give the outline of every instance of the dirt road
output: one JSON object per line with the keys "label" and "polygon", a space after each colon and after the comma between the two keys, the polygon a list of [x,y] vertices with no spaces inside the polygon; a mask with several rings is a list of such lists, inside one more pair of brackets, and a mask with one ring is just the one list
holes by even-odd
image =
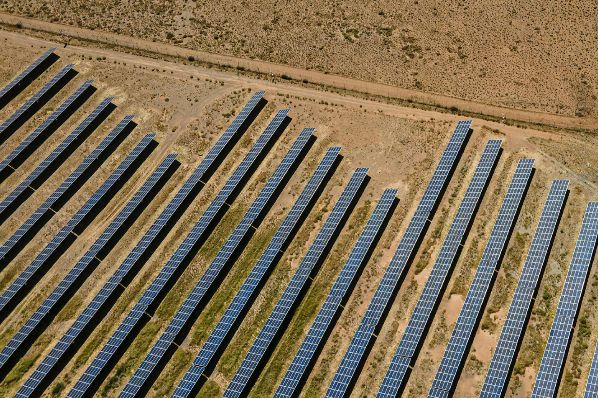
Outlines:
{"label": "dirt road", "polygon": [[[597,130],[598,120],[593,118],[570,117],[552,114],[506,108],[443,95],[428,93],[381,84],[374,83],[297,68],[285,65],[221,55],[186,49],[167,44],[148,41],[106,32],[84,29],[0,13],[0,24],[28,29],[35,31],[61,35],[86,41],[97,42],[132,50],[148,52],[164,56],[192,59],[209,64],[242,69],[262,74],[281,76],[300,81],[306,80],[314,84],[362,93],[407,101],[447,109],[457,109],[461,111],[482,115],[569,129]],[[262,88],[267,85],[263,80],[249,79],[239,76],[240,80],[259,81]],[[108,50],[87,49],[88,52],[102,54]],[[122,54],[123,59],[130,58]],[[277,83],[276,88],[281,87]]]}

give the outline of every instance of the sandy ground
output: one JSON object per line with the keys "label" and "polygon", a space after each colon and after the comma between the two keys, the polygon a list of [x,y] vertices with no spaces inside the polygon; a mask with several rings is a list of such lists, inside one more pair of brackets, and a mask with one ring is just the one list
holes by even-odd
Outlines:
{"label": "sandy ground", "polygon": [[[269,104],[117,302],[103,323],[93,333],[45,393],[48,397],[70,388],[168,257],[172,254],[277,108],[290,107],[293,121],[211,236],[100,389],[98,394],[112,397],[118,393],[239,219],[301,128],[315,126],[318,139],[249,244],[197,320],[194,327],[149,393],[161,397],[171,392],[251,268],[260,253],[328,145],[342,145],[344,159],[294,241],[273,272],[200,395],[218,395],[231,378],[256,335],[355,166],[368,166],[372,179],[327,260],[323,264],[252,392],[252,396],[265,396],[274,390],[321,304],[375,202],[385,187],[399,187],[400,204],[325,346],[303,390],[303,396],[320,396],[327,386],[392,255],[458,116],[386,104],[286,83],[263,81],[244,75],[125,54],[108,49],[71,46],[57,50],[62,59],[0,113],[0,119],[4,119],[62,65],[73,61],[80,74],[39,113],[47,113],[86,78],[93,78],[99,91],[0,188],[2,198],[106,95],[116,95],[117,110],[52,176],[1,229],[4,241],[24,219],[65,178],[123,115],[133,113],[139,125],[126,141],[9,266],[0,273],[0,286],[7,286],[109,173],[143,134],[155,130],[160,145],[69,251],[46,274],[35,289],[0,326],[0,342],[6,343],[167,153],[178,152],[181,167],[97,270],[88,279],[0,386],[1,395],[10,395],[41,360],[128,253],[158,213],[198,163],[203,153],[230,121],[246,99],[258,88],[265,89]],[[405,279],[353,392],[353,396],[371,396],[377,389],[425,281],[444,238],[487,138],[502,138],[504,150],[407,387],[407,396],[418,397],[427,391],[463,301],[517,159],[526,156],[536,159],[537,172],[515,229],[522,239],[512,239],[497,283],[509,292],[502,298],[493,290],[488,306],[498,311],[483,316],[492,320],[479,329],[456,392],[459,397],[477,396],[500,330],[551,180],[562,177],[571,180],[571,193],[550,258],[518,360],[518,369],[511,378],[509,397],[528,396],[541,358],[537,346],[545,344],[586,202],[598,199],[598,164],[598,139],[593,134],[551,133],[474,119],[474,132],[418,254]],[[40,39],[0,30],[3,51],[13,62],[0,64],[0,82],[6,82],[50,44]],[[560,395],[581,396],[593,347],[575,332]],[[592,342],[598,338],[597,311],[592,299],[598,292],[598,274],[594,265],[580,314],[590,326]],[[5,156],[42,118],[37,116],[0,147],[0,156]]]}
{"label": "sandy ground", "polygon": [[567,3],[556,1],[539,1],[524,3],[513,0],[498,3],[490,1],[451,1],[440,4],[433,0],[348,2],[304,1],[282,4],[266,0],[252,2],[171,0],[156,2],[69,1],[61,0],[47,3],[30,0],[20,1],[8,0],[0,4],[0,9],[9,14],[32,17],[46,21],[176,45],[180,47],[289,65],[311,70],[427,92],[453,96],[511,108],[536,110],[567,115],[597,115],[598,73],[595,65],[598,15],[594,1],[586,0]]}
{"label": "sandy ground", "polygon": [[[583,111],[576,111],[574,115],[568,115],[546,109],[530,109],[488,100],[482,101],[463,96],[448,95],[440,92],[416,90],[397,85],[379,83],[316,70],[312,68],[302,68],[282,63],[276,63],[253,58],[246,58],[190,49],[175,45],[93,29],[89,29],[0,13],[0,21],[6,28],[14,30],[27,29],[28,33],[59,41],[63,46],[80,44],[93,49],[99,45],[106,47],[168,60],[174,57],[178,62],[207,65],[211,67],[234,69],[245,74],[257,74],[262,79],[268,79],[280,84],[280,80],[292,80],[322,89],[344,92],[348,91],[368,96],[374,96],[385,101],[398,101],[426,109],[431,107],[477,115],[486,115],[486,119],[507,121],[511,124],[532,123],[533,125],[554,126],[570,129],[595,131],[598,124],[598,117],[593,114],[595,95],[591,93],[591,84],[586,80],[582,80],[580,102]],[[519,87],[522,82],[516,82]]]}

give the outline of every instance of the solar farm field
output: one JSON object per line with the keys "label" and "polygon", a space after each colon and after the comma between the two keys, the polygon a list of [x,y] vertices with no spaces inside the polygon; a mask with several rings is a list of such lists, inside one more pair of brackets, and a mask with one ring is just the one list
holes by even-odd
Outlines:
{"label": "solar farm field", "polygon": [[161,58],[99,44],[68,42],[50,33],[44,35],[1,25],[0,82],[0,396],[37,397],[246,397],[453,397],[591,397],[596,392],[598,325],[598,130],[536,123],[395,102],[276,76],[266,77],[243,69],[207,66],[183,57]]}

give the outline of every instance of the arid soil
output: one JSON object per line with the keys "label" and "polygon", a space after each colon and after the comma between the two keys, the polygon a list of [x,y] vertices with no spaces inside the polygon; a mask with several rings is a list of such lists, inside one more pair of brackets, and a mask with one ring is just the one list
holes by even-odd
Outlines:
{"label": "arid soil", "polygon": [[[299,306],[251,393],[255,397],[269,396],[277,386],[384,187],[398,187],[400,203],[324,347],[301,393],[305,397],[323,395],[418,202],[458,117],[451,114],[415,109],[322,91],[286,82],[265,81],[239,74],[146,58],[103,48],[93,49],[71,45],[57,50],[62,59],[0,112],[2,121],[62,65],[73,61],[80,74],[30,121],[0,147],[2,158],[84,79],[93,79],[98,91],[0,187],[1,198],[43,159],[103,97],[114,94],[117,108],[109,118],[1,228],[0,238],[3,242],[125,114],[134,114],[139,126],[12,263],[0,272],[0,287],[5,288],[110,173],[145,132],[156,131],[158,147],[71,248],[51,268],[16,310],[0,325],[0,342],[5,345],[167,153],[177,152],[181,166],[129,230],[0,385],[0,395],[11,396],[97,292],[192,171],[206,151],[256,89],[266,89],[267,106],[106,316],[43,395],[62,396],[68,391],[190,229],[277,109],[290,108],[292,121],[204,245],[97,392],[100,397],[117,395],[266,181],[302,127],[316,127],[317,140],[243,252],[196,321],[186,340],[177,350],[148,394],[160,398],[171,393],[255,262],[327,147],[340,144],[344,158],[291,245],[285,252],[199,395],[219,397],[231,378],[355,167],[369,166],[370,183]],[[428,390],[470,284],[518,158],[536,158],[536,171],[455,394],[461,398],[478,395],[552,179],[569,178],[571,190],[509,387],[508,397],[529,397],[587,202],[598,198],[598,138],[593,133],[547,132],[473,119],[473,133],[419,251],[406,276],[353,391],[353,396],[372,396],[378,388],[449,227],[487,139],[502,138],[504,150],[406,388],[406,397],[420,397]],[[598,331],[598,271],[594,261],[560,389],[562,397],[581,397]],[[52,43],[17,33],[0,30],[3,58],[12,62],[0,62],[0,86],[5,83]],[[530,108],[573,115],[577,106],[567,95],[544,95],[545,87],[519,97],[520,86],[505,84],[503,102],[512,106],[517,97]],[[389,38],[391,53],[405,37],[399,25],[389,35],[376,31],[351,39],[365,44],[379,36]],[[472,86],[466,93],[473,98],[501,102],[481,95],[495,95],[491,89],[478,91]],[[145,35],[154,32],[148,27],[124,24],[131,34]],[[468,57],[448,62],[472,62],[482,56],[467,46]],[[57,17],[61,2],[45,6],[47,18]],[[371,78],[383,81],[384,76],[372,57]],[[427,50],[423,50],[405,63],[425,63]],[[104,28],[109,29],[115,9],[106,6]],[[560,80],[545,76],[554,93],[561,93]],[[453,23],[472,29],[469,24],[457,22],[465,17],[454,10]],[[337,47],[340,58],[353,43],[341,36],[347,43]],[[21,3],[19,13],[27,14],[31,4]],[[578,59],[579,66],[590,76],[585,59]],[[439,85],[432,91],[447,92],[452,86]],[[558,63],[567,54],[555,54],[551,62]],[[536,73],[553,73],[545,64]],[[392,75],[402,79],[400,65]],[[198,46],[192,39],[178,44]],[[406,12],[401,18],[407,24],[411,15]],[[172,26],[175,41],[181,33]],[[236,43],[233,32],[226,42]],[[144,10],[143,17],[159,10]],[[500,68],[488,61],[488,68]],[[509,50],[512,58],[520,52]],[[557,100],[566,105],[559,110]]]}
{"label": "arid soil", "polygon": [[598,53],[595,43],[598,39],[598,7],[593,0],[570,2],[550,1],[522,2],[511,0],[499,3],[490,1],[382,1],[355,2],[303,1],[282,4],[272,1],[190,1],[184,0],[123,2],[103,1],[58,1],[50,2],[6,0],[0,4],[0,10],[12,14],[173,44],[183,47],[268,61],[371,81],[474,100],[495,105],[569,115],[597,115],[598,73],[595,63]]}

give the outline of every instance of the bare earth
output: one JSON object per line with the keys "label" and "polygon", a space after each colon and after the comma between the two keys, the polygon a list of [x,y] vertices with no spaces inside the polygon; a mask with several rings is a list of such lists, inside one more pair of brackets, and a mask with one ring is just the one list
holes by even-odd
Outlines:
{"label": "bare earth", "polygon": [[[294,241],[282,257],[199,396],[219,396],[231,378],[316,233],[355,166],[369,166],[372,179],[327,260],[323,264],[251,393],[255,398],[270,395],[276,387],[331,286],[375,202],[385,187],[398,187],[400,203],[307,380],[301,396],[321,396],[328,385],[411,216],[458,116],[374,101],[278,80],[262,80],[255,76],[128,54],[107,47],[71,44],[57,51],[62,59],[0,113],[2,121],[64,63],[73,61],[80,74],[31,120],[0,148],[2,158],[84,79],[93,79],[99,91],[22,166],[0,188],[2,198],[106,95],[116,95],[117,110],[2,227],[0,238],[3,242],[123,116],[132,113],[139,125],[126,141],[9,266],[0,272],[0,287],[5,288],[106,177],[141,136],[153,130],[160,145],[75,244],[68,250],[0,327],[0,342],[5,345],[167,153],[176,152],[181,165],[171,180],[0,385],[0,396],[11,396],[113,272],[248,97],[257,89],[265,89],[269,104],[117,302],[111,311],[43,395],[60,397],[68,391],[184,237],[277,108],[290,107],[293,122],[247,184],[245,189],[98,391],[99,396],[116,396],[204,270],[302,127],[315,127],[318,139],[256,233],[150,391],[150,396],[161,397],[170,394],[258,257],[324,151],[331,145],[341,145],[344,159]],[[595,37],[579,33],[593,24],[592,3],[577,3],[555,27],[533,10],[533,4],[507,6],[446,4],[435,9],[421,1],[391,9],[382,2],[369,10],[344,5],[332,8],[317,4],[304,10],[299,2],[282,12],[262,3],[244,4],[255,16],[253,27],[222,19],[225,9],[234,14],[234,5],[206,6],[203,18],[193,11],[192,2],[158,7],[137,3],[133,6],[83,5],[75,13],[63,13],[65,2],[42,5],[26,2],[0,4],[2,10],[169,42],[193,48],[276,61],[412,88],[418,80],[425,90],[498,105],[572,117],[582,111],[581,119],[597,116],[595,101],[597,78]],[[536,172],[457,389],[455,397],[477,397],[552,179],[570,179],[571,191],[509,387],[508,397],[529,397],[587,201],[598,200],[598,137],[594,134],[554,129],[542,131],[474,118],[474,131],[425,239],[405,279],[353,391],[353,396],[372,396],[378,388],[487,139],[502,138],[504,150],[409,381],[405,396],[420,397],[428,391],[518,158],[536,158]],[[595,341],[598,337],[598,266],[594,263],[579,316],[589,328],[575,331],[559,396],[581,398]],[[41,35],[29,36],[12,29],[0,30],[3,60],[0,64],[0,86],[7,82],[51,43]],[[553,69],[572,56],[573,47],[585,56],[576,58],[565,71]],[[311,56],[321,46],[335,49],[327,60]],[[153,13],[162,13],[164,25],[148,23]],[[181,37],[197,28],[202,36]],[[264,45],[256,47],[248,37],[259,38]],[[79,18],[84,9],[97,18]],[[364,53],[356,49],[374,47],[381,50]],[[291,16],[304,20],[290,24]],[[318,27],[317,19],[330,21]],[[475,33],[479,40],[465,40]],[[489,44],[491,35],[501,38]],[[556,6],[546,5],[547,13]]]}
{"label": "bare earth", "polygon": [[152,2],[76,1],[60,0],[49,2],[8,0],[0,3],[0,10],[12,14],[173,44],[182,47],[273,62],[375,82],[458,97],[506,107],[580,116],[597,115],[598,73],[595,62],[598,57],[598,9],[595,1],[585,0],[572,2],[544,1],[521,2],[514,0],[504,2],[482,1],[450,1],[440,3],[432,0],[347,2],[305,1],[286,2],[284,6],[274,1],[197,1],[175,0]]}

